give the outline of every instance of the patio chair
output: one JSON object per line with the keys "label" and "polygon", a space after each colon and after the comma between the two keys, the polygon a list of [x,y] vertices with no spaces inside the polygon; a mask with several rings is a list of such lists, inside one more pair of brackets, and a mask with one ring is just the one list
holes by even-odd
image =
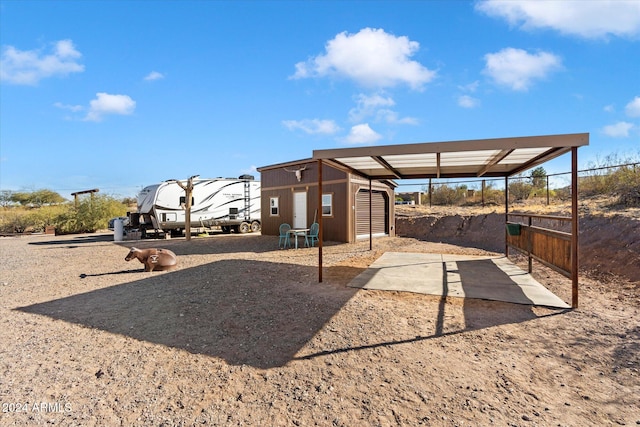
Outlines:
{"label": "patio chair", "polygon": [[318,240],[319,229],[319,225],[318,223],[314,223],[310,226],[309,233],[305,235],[305,246],[309,247],[310,246],[314,246],[315,244]]}
{"label": "patio chair", "polygon": [[288,223],[284,223],[280,225],[279,230],[279,239],[278,248],[280,248],[283,244],[282,248],[287,249],[285,248],[290,247],[290,235],[289,230],[291,230],[291,226]]}

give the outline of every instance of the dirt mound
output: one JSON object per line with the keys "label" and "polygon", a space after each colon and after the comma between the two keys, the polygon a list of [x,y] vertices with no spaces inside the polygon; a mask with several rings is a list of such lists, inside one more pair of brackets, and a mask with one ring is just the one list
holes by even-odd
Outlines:
{"label": "dirt mound", "polygon": [[[580,229],[579,236],[579,263],[581,271],[593,275],[616,275],[631,281],[640,281],[640,218],[624,215],[586,214],[579,218]],[[425,215],[416,210],[406,211],[400,210],[396,219],[396,234],[401,237],[411,237],[430,242],[440,242],[463,246],[473,247],[496,252],[504,252],[505,215],[501,213],[455,214],[448,212],[441,212]]]}

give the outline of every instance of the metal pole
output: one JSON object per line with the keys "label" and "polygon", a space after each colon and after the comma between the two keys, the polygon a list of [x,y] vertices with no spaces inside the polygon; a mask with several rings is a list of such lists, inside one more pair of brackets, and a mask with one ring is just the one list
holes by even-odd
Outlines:
{"label": "metal pole", "polygon": [[369,249],[371,252],[372,248],[372,228],[373,230],[372,223],[372,182],[370,177],[369,180]]}
{"label": "metal pole", "polygon": [[532,260],[533,262],[532,253],[532,234],[531,230],[532,224],[532,217],[528,215],[528,223],[527,234],[528,238],[527,240],[528,262],[528,273],[531,274],[532,272],[533,267]]}
{"label": "metal pole", "polygon": [[191,214],[192,200],[193,180],[193,176],[187,180],[187,186],[185,190],[185,194],[186,198],[185,203],[185,237],[187,241],[191,241]]}
{"label": "metal pole", "polygon": [[320,215],[318,217],[318,224],[319,228],[318,237],[318,281],[320,284],[323,280],[322,276],[323,260],[323,224],[322,201],[322,182],[323,178],[322,175],[323,163],[321,159],[318,159],[317,165],[318,167],[318,206],[320,211]]}
{"label": "metal pole", "polygon": [[508,240],[508,235],[506,227],[507,221],[508,223],[509,201],[508,180],[508,176],[506,176],[505,179],[505,189],[504,193],[505,197],[505,232],[504,230],[505,236],[505,254],[508,258],[509,255]]}
{"label": "metal pole", "polygon": [[578,223],[578,174],[577,147],[572,147],[572,177],[571,181],[572,203],[572,227],[571,262],[572,290],[572,307],[577,309],[578,305],[578,234],[579,230]]}
{"label": "metal pole", "polygon": [[549,177],[547,174],[546,179],[546,189],[547,205],[550,205],[549,185]]}

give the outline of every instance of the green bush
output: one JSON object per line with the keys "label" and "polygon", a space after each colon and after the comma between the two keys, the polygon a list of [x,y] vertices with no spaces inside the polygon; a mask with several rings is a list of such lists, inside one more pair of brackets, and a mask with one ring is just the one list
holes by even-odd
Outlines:
{"label": "green bush", "polygon": [[21,207],[5,207],[0,210],[0,232],[8,233],[41,232],[48,226],[54,226],[58,233],[66,234],[71,233],[94,232],[98,230],[107,228],[109,219],[126,214],[127,206],[110,196],[106,195],[95,195],[91,197],[80,198],[77,205],[70,203],[29,208]]}
{"label": "green bush", "polygon": [[95,195],[92,197],[86,197],[81,199],[77,205],[72,205],[71,209],[58,218],[56,226],[62,233],[94,232],[99,229],[106,229],[108,226],[108,220],[114,217],[126,215],[127,207],[117,200],[109,196],[101,195]]}
{"label": "green bush", "polygon": [[627,206],[640,206],[640,166],[626,166],[618,169],[612,174],[616,182],[614,192],[618,199],[618,203]]}
{"label": "green bush", "polygon": [[465,199],[466,192],[467,186],[451,187],[445,184],[443,184],[438,186],[434,186],[431,196],[432,198],[432,203],[438,205],[451,205],[458,204],[462,203]]}
{"label": "green bush", "polygon": [[516,201],[520,201],[528,199],[531,195],[534,190],[533,185],[520,179],[510,182],[509,185],[509,195],[511,200]]}
{"label": "green bush", "polygon": [[69,204],[46,206],[38,208],[30,209],[26,215],[26,220],[29,225],[29,231],[38,232],[43,232],[47,226],[56,226],[59,219],[64,216],[69,212],[70,208]]}
{"label": "green bush", "polygon": [[0,212],[0,232],[5,233],[21,233],[27,230],[29,226],[28,212],[24,209],[20,208],[3,208]]}

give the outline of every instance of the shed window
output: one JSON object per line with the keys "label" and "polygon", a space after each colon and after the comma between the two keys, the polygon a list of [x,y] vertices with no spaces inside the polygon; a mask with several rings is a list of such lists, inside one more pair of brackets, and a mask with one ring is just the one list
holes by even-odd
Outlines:
{"label": "shed window", "polygon": [[322,215],[325,216],[333,216],[332,205],[332,194],[323,194],[322,197]]}
{"label": "shed window", "polygon": [[270,216],[279,216],[279,198],[277,197],[271,197],[270,200]]}

